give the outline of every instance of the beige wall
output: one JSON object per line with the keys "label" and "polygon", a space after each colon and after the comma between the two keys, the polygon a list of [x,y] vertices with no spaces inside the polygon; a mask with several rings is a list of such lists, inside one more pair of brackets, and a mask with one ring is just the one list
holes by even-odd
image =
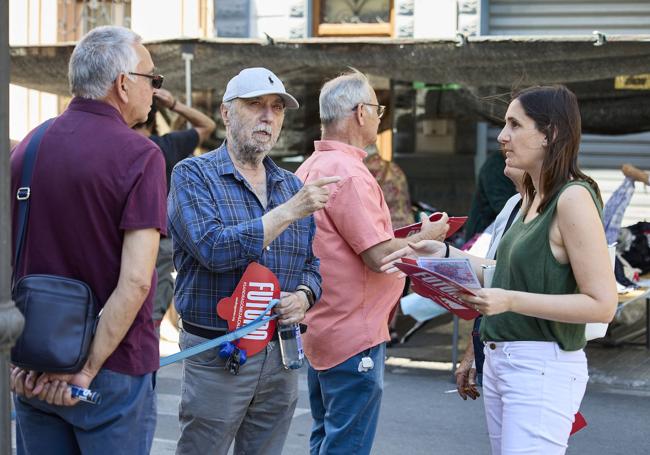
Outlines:
{"label": "beige wall", "polygon": [[[10,0],[9,7],[9,42],[11,46],[52,44],[56,42],[57,36],[57,0]],[[36,125],[47,119],[57,115],[58,97],[48,93],[31,90],[11,84],[10,89],[10,139],[15,140],[20,140]]]}
{"label": "beige wall", "polygon": [[[143,37],[144,41],[186,37],[205,37],[213,35],[213,0],[131,0],[129,17],[126,5],[107,2],[109,15],[117,25],[129,26]],[[11,46],[38,45],[54,44],[58,41],[74,41],[85,30],[79,20],[81,5],[72,0],[9,0],[9,41]],[[20,140],[33,128],[48,118],[59,115],[59,96],[14,85],[10,85],[10,139]]]}
{"label": "beige wall", "polygon": [[183,37],[208,37],[213,35],[213,0],[154,0],[131,0],[131,26],[134,31],[142,36],[145,41],[168,39]]}

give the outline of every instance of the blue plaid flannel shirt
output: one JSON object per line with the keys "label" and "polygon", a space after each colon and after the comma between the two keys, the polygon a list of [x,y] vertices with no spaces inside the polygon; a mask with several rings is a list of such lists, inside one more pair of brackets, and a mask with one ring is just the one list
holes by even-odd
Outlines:
{"label": "blue plaid flannel shirt", "polygon": [[298,285],[307,285],[319,299],[321,292],[320,260],[313,255],[312,244],[316,229],[313,215],[293,223],[268,246],[263,248],[264,231],[261,217],[267,212],[287,201],[302,187],[302,182],[293,174],[280,168],[267,156],[264,160],[267,176],[267,208],[263,208],[249,184],[234,167],[224,143],[218,149],[197,157],[186,159],[175,166],[171,179],[171,187],[168,199],[168,229],[173,240],[174,263],[178,273],[175,288],[175,305],[181,317],[189,322],[209,327],[227,328],[227,323],[216,315],[216,305],[219,300],[232,294],[247,266],[252,262],[258,262],[274,272],[283,291],[293,292]]}

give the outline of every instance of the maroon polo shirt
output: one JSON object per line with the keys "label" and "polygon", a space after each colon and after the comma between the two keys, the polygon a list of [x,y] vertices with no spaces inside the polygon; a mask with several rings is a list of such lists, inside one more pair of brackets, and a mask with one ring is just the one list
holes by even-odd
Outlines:
{"label": "maroon polo shirt", "polygon": [[[56,118],[43,137],[32,177],[29,220],[18,277],[28,274],[54,274],[84,281],[92,288],[102,308],[116,287],[120,271],[124,231],[154,228],[166,235],[166,181],[163,155],[154,143],[129,128],[118,111],[102,101],[74,98],[64,113]],[[123,340],[104,364],[105,368],[125,374],[140,375],[155,371],[159,364],[158,344],[152,321],[152,301],[157,278],[154,272],[150,292]],[[33,131],[15,148],[11,158],[12,195],[16,195],[20,180],[24,153]],[[13,233],[17,228],[17,201],[12,197]]]}

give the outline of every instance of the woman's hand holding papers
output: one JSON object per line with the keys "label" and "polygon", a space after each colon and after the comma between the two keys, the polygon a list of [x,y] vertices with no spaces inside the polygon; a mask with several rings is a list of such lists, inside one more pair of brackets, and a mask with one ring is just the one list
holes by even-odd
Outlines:
{"label": "woman's hand holding papers", "polygon": [[463,294],[460,298],[470,306],[484,315],[494,315],[510,311],[512,311],[512,302],[513,292],[507,290],[496,288],[485,288],[475,291],[476,295]]}

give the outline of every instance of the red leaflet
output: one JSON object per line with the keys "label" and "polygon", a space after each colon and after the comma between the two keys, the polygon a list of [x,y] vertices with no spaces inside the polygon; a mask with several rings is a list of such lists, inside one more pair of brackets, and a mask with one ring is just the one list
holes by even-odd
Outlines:
{"label": "red leaflet", "polygon": [[463,319],[468,320],[472,320],[480,315],[478,311],[468,307],[459,297],[460,294],[474,294],[473,291],[467,288],[443,275],[430,271],[408,262],[397,262],[393,264],[411,278],[413,291],[422,296],[428,298],[449,311]]}
{"label": "red leaflet", "polygon": [[572,435],[587,426],[587,423],[583,415],[579,412],[577,412],[574,417],[574,420],[570,435]]}
{"label": "red leaflet", "polygon": [[[252,321],[262,314],[271,300],[280,298],[280,287],[276,276],[267,268],[253,261],[247,268],[231,297],[221,299],[217,305],[217,312],[220,317],[228,322],[228,330],[232,331]],[[240,349],[245,349],[249,357],[263,350],[273,336],[276,326],[276,321],[272,320],[240,339],[237,344]]]}
{"label": "red leaflet", "polygon": [[[420,231],[422,222],[402,227],[393,231],[396,238],[404,238],[413,233],[416,233]],[[450,237],[455,233],[463,226],[468,217],[464,216],[462,217],[449,217],[449,229],[446,235],[446,239]],[[442,213],[436,212],[429,217],[429,220],[433,222],[438,221],[442,217]]]}

